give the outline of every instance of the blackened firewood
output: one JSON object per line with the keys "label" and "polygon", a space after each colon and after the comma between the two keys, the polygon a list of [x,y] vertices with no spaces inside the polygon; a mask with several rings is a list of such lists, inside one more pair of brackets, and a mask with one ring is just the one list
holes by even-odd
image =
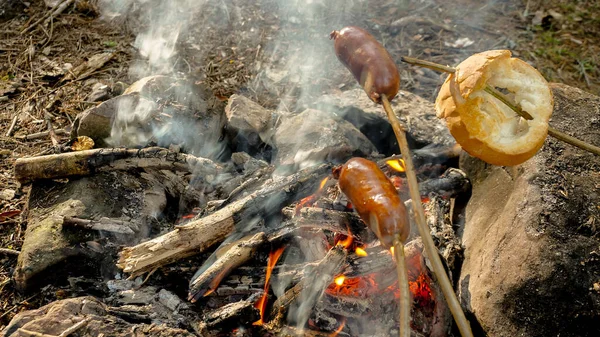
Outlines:
{"label": "blackened firewood", "polygon": [[334,278],[342,273],[345,263],[347,254],[346,249],[339,245],[332,248],[323,259],[318,262],[310,272],[305,272],[303,279],[293,287],[284,293],[284,295],[277,299],[273,306],[270,317],[283,317],[283,313],[288,312],[288,322],[290,319],[296,322],[299,326],[303,326],[307,321],[311,311],[323,294],[326,288],[333,282]]}
{"label": "blackened firewood", "polygon": [[226,305],[203,315],[202,320],[194,327],[200,336],[211,336],[220,334],[229,336],[232,330],[241,326],[248,326],[260,318],[260,311],[253,306],[258,296],[253,295],[248,299]]}
{"label": "blackened firewood", "polygon": [[266,243],[266,233],[260,232],[243,238],[230,245],[226,251],[219,254],[215,252],[216,261],[208,260],[205,264],[194,276],[190,282],[189,296],[188,300],[194,302],[199,298],[206,295],[209,292],[213,292],[218,286],[220,282],[234,270],[241,265],[250,260],[253,255],[259,247]]}
{"label": "blackened firewood", "polygon": [[458,169],[450,168],[439,178],[430,179],[422,182],[419,185],[420,194],[423,196],[427,196],[432,192],[443,197],[449,197],[451,198],[470,191],[471,185],[466,173]]}
{"label": "blackened firewood", "polygon": [[303,170],[293,175],[266,182],[263,188],[218,210],[214,213],[197,220],[176,228],[170,232],[132,247],[126,247],[121,251],[117,266],[133,277],[186,257],[200,253],[215,244],[221,242],[235,230],[236,226],[241,227],[248,221],[258,217],[265,217],[280,211],[285,206],[314,192],[317,188],[319,183],[330,171],[330,166],[325,164]]}

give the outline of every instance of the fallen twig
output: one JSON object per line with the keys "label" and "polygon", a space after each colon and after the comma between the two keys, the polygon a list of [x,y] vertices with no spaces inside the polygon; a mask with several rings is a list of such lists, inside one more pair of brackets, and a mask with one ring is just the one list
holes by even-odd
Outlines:
{"label": "fallen twig", "polygon": [[[31,140],[44,138],[48,136],[49,136],[50,132],[48,131],[42,131],[44,132],[39,132],[30,134],[23,136],[14,137],[20,140]],[[54,130],[54,134],[57,135],[66,135],[70,133],[65,130],[66,129],[56,129],[58,130]]]}
{"label": "fallen twig", "polygon": [[200,176],[209,183],[219,174],[227,173],[225,168],[218,164],[208,159],[180,153],[176,153],[159,147],[152,147],[143,149],[111,148],[105,148],[42,156],[17,159],[15,163],[15,177],[19,182],[24,183],[39,179],[50,179],[61,178],[78,175],[88,175],[93,172],[117,170],[125,170],[133,168],[144,168],[163,169],[187,172]]}
{"label": "fallen twig", "polygon": [[9,255],[17,256],[21,253],[19,251],[11,249],[5,248],[0,248],[0,254]]}
{"label": "fallen twig", "polygon": [[[74,1],[72,0],[62,0],[58,2],[57,2],[55,6],[46,12],[43,17],[36,21],[20,32],[21,36],[22,35],[26,33],[47,19],[54,15],[54,12],[57,11],[62,4],[68,1],[70,3]],[[63,9],[62,8],[61,12],[65,10]]]}
{"label": "fallen twig", "polygon": [[19,114],[15,114],[15,115],[12,120],[8,130],[5,135],[7,136],[5,137],[10,137],[12,134],[17,123]]}

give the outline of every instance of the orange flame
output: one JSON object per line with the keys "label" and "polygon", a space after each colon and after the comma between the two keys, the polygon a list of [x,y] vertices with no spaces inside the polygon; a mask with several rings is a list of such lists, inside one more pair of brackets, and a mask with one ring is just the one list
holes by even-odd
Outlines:
{"label": "orange flame", "polygon": [[396,160],[390,160],[386,161],[386,164],[390,166],[393,169],[399,172],[405,172],[405,163],[403,159],[400,159]]}
{"label": "orange flame", "polygon": [[363,257],[364,257],[368,256],[367,252],[361,247],[357,247],[355,250],[356,255]]}
{"label": "orange flame", "polygon": [[353,237],[350,233],[350,230],[349,233],[351,235],[346,236],[345,239],[337,241],[335,245],[340,245],[347,249],[351,246],[353,241]]}
{"label": "orange flame", "polygon": [[345,280],[345,276],[342,275],[337,277],[334,280],[335,284],[339,286],[342,286]]}
{"label": "orange flame", "polygon": [[330,337],[334,337],[338,335],[343,329],[344,328],[346,323],[346,319],[344,317],[341,322],[339,327],[328,336]]}
{"label": "orange flame", "polygon": [[296,205],[295,210],[295,216],[299,215],[301,209],[305,207],[308,207],[315,203],[319,197],[323,194],[323,190],[329,178],[327,177],[321,181],[318,189],[315,193],[304,198]]}
{"label": "orange flame", "polygon": [[277,262],[284,250],[284,246],[274,251],[271,251],[269,255],[266,273],[265,281],[264,292],[260,299],[255,303],[255,308],[259,309],[260,313],[260,319],[252,324],[255,325],[260,325],[264,324],[264,315],[266,308],[268,293],[270,279],[272,271]]}
{"label": "orange flame", "polygon": [[318,190],[317,193],[322,191],[326,184],[329,178],[330,177],[325,177],[327,178],[324,178],[321,182]]}

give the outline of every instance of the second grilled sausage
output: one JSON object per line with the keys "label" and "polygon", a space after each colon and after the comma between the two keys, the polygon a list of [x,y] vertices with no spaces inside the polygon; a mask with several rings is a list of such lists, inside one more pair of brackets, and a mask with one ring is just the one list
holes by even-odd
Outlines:
{"label": "second grilled sausage", "polygon": [[410,225],[406,207],[400,198],[393,184],[375,163],[363,158],[352,158],[345,163],[339,172],[338,184],[343,192],[349,199],[356,210],[363,220],[378,237],[381,243],[387,248],[393,247],[394,236],[399,235],[401,242],[405,242],[410,232]]}

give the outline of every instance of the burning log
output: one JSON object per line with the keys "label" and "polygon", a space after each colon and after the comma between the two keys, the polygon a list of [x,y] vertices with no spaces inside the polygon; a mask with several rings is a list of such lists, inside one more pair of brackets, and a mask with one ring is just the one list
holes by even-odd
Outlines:
{"label": "burning log", "polygon": [[216,255],[217,259],[214,263],[207,261],[208,268],[202,268],[195,274],[190,283],[189,297],[188,300],[195,302],[199,297],[204,296],[214,291],[222,280],[232,271],[249,260],[260,246],[266,242],[266,235],[263,231],[253,235],[245,237],[228,246],[225,252],[221,253],[217,250]]}
{"label": "burning log", "polygon": [[[462,152],[462,148],[457,144],[450,146],[444,146],[423,148],[414,150],[412,153],[413,161],[416,168],[424,165],[448,164],[449,162],[458,158]],[[389,160],[399,160],[404,157],[401,155],[395,155],[379,160],[377,164],[381,167],[384,167]]]}
{"label": "burning log", "polygon": [[295,316],[295,320],[298,326],[303,326],[308,319],[310,312],[324,293],[325,289],[332,283],[336,275],[340,275],[345,264],[347,253],[345,248],[341,245],[335,245],[322,260],[318,262],[310,272],[305,272],[302,280],[290,289],[282,296],[277,299],[273,306],[270,317],[275,318],[273,324],[279,324],[278,320],[282,318],[285,312],[291,310],[290,315]]}
{"label": "burning log", "polygon": [[[297,227],[321,228],[336,232],[354,236],[358,240],[362,242],[371,242],[375,237],[374,233],[369,230],[359,216],[353,212],[346,212],[314,207],[305,207],[300,209],[299,213],[294,219]],[[291,218],[297,213],[292,209],[284,209],[283,214]]]}
{"label": "burning log", "polygon": [[284,206],[313,192],[324,175],[328,174],[330,169],[329,165],[321,165],[316,167],[303,170],[293,175],[268,182],[264,188],[251,194],[244,198],[227,205],[214,213],[182,226],[178,226],[175,230],[146,242],[122,250],[117,266],[134,277],[180,259],[202,252],[212,245],[222,241],[234,231],[236,225],[258,216],[267,216],[279,211]]}
{"label": "burning log", "polygon": [[97,172],[117,170],[126,170],[134,168],[147,168],[173,170],[192,173],[203,178],[209,182],[215,178],[217,174],[225,171],[224,167],[215,163],[211,160],[181,153],[177,153],[158,147],[151,147],[143,149],[112,148],[108,149],[103,148],[90,150],[43,156],[17,159],[15,163],[15,178],[21,183],[25,183],[39,179],[51,179],[82,175],[87,175]]}
{"label": "burning log", "polygon": [[257,296],[251,296],[250,298],[237,302],[228,304],[211,312],[205,314],[202,319],[194,328],[200,336],[215,336],[222,331],[228,333],[232,330],[232,327],[246,326],[257,320],[259,317],[259,311],[253,306]]}

